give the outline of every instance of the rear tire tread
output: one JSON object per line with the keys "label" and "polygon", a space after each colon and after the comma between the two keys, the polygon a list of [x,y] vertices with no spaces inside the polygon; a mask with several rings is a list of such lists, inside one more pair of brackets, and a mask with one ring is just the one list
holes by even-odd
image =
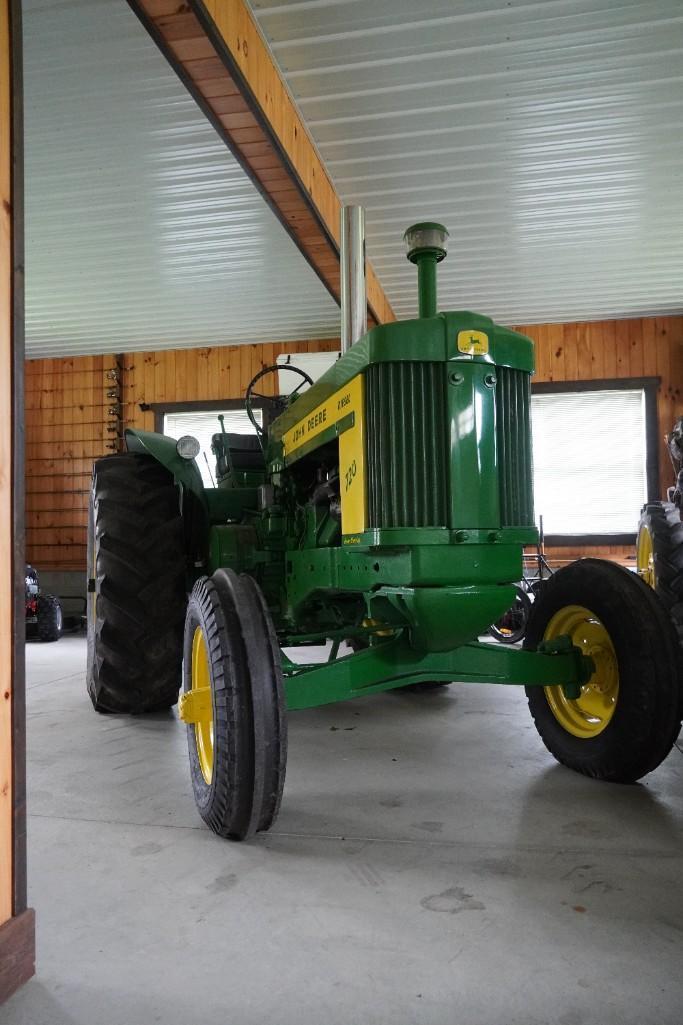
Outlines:
{"label": "rear tire tread", "polygon": [[[90,549],[94,550],[96,593],[89,596],[88,625],[88,692],[97,711],[135,714],[168,708],[177,702],[181,679],[183,616],[186,602],[183,527],[177,491],[172,475],[151,456],[135,453],[123,453],[99,459],[94,466],[91,500]],[[93,616],[92,601],[96,603]]]}

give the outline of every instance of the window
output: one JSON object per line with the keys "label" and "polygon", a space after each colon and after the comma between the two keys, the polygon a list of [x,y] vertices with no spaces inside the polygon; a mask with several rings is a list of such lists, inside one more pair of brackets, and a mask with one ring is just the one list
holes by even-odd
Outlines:
{"label": "window", "polygon": [[[330,352],[279,354],[276,361],[278,366],[282,368],[279,374],[279,387],[282,394],[288,394],[300,381],[292,374],[287,374],[284,369],[289,363],[307,373],[315,383],[338,360],[341,354],[339,351]],[[305,386],[299,390],[304,391],[309,386]]]}
{"label": "window", "polygon": [[613,540],[620,535],[635,535],[642,505],[648,500],[648,481],[656,480],[656,467],[648,466],[650,401],[656,402],[655,389],[645,385],[626,387],[604,382],[611,386],[586,388],[575,385],[536,385],[533,389],[531,408],[532,415],[535,507],[537,520],[542,516],[545,535],[554,538],[560,535],[570,542],[580,536],[585,543]]}
{"label": "window", "polygon": [[[163,433],[177,440],[184,435],[191,435],[199,441],[201,449],[196,461],[206,487],[215,487],[215,458],[211,450],[212,435],[221,431],[218,415],[223,414],[226,433],[254,434],[254,428],[244,409],[213,409],[211,410],[191,410],[168,412],[163,415]],[[254,414],[258,422],[262,423],[262,411],[255,408]]]}

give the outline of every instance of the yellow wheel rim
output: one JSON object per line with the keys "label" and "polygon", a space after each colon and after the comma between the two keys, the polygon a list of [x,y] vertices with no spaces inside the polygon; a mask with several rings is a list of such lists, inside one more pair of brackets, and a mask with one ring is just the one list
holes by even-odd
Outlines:
{"label": "yellow wheel rim", "polygon": [[[213,773],[214,757],[214,726],[212,717],[208,719],[203,719],[194,724],[196,746],[199,764],[203,777],[208,786],[211,782]],[[195,630],[192,646],[192,660],[191,675],[192,691],[211,687],[208,653],[202,628],[198,626]]]}
{"label": "yellow wheel rim", "polygon": [[544,687],[546,698],[555,718],[567,732],[581,739],[590,739],[601,733],[611,721],[615,711],[619,692],[619,677],[617,657],[609,633],[598,617],[584,606],[572,605],[561,609],[550,619],[543,638],[549,639],[564,635],[570,636],[573,644],[594,660],[595,671],[589,681],[581,687],[579,698],[571,699],[566,696],[561,686]]}
{"label": "yellow wheel rim", "polygon": [[637,571],[639,575],[653,590],[656,586],[656,581],[654,563],[654,551],[652,535],[649,528],[645,525],[641,525],[638,535],[637,542]]}

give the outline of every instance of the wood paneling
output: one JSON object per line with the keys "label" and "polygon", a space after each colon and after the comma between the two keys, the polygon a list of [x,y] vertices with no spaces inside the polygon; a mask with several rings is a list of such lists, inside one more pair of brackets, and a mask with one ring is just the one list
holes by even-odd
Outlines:
{"label": "wood paneling", "polygon": [[[339,247],[341,203],[315,147],[244,0],[207,0],[203,3],[173,3],[166,0],[129,0],[130,4],[255,184],[333,296],[340,301]],[[369,262],[367,266],[367,294],[369,317],[380,323],[395,319],[391,306]]]}
{"label": "wood paneling", "polygon": [[12,434],[13,390],[13,267],[11,162],[12,154],[10,12],[7,0],[0,0],[0,924],[10,918],[13,910],[13,798],[12,775],[13,597],[13,504],[12,481],[13,453]]}
{"label": "wood paneling", "polygon": [[114,355],[35,360],[27,361],[25,383],[26,530],[27,560],[41,569],[83,569],[85,564],[88,495],[93,461],[116,449],[120,430],[119,383],[112,375],[120,373]]}

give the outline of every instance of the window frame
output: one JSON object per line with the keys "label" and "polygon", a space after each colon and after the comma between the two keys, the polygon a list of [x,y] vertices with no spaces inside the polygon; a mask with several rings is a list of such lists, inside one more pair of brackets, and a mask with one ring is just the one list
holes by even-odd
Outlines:
{"label": "window frame", "polygon": [[[245,410],[245,403],[243,399],[228,399],[224,400],[195,400],[159,402],[139,405],[143,411],[152,411],[154,415],[154,432],[163,434],[164,426],[164,418],[166,414],[203,411],[208,412],[226,410]],[[255,401],[252,408],[263,410],[263,403]]]}
{"label": "window frame", "polygon": [[[644,392],[645,460],[647,502],[660,500],[658,419],[657,396],[661,381],[659,375],[636,378],[619,378],[564,381],[531,382],[531,394],[570,394],[583,392],[639,390]],[[545,544],[554,547],[593,546],[597,547],[635,544],[637,531],[634,523],[634,531],[630,533],[590,534],[545,534]]]}

